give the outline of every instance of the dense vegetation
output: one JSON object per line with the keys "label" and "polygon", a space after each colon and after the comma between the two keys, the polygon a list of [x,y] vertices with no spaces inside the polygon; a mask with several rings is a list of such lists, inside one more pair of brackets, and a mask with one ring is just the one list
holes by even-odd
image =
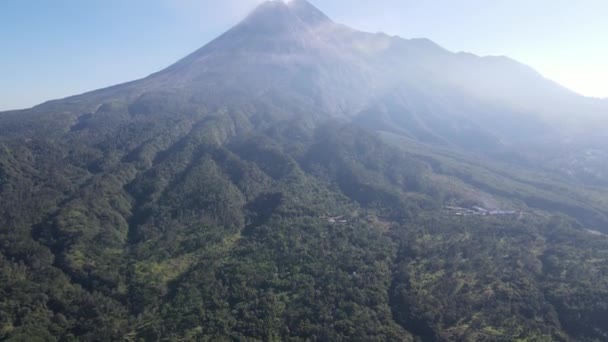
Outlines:
{"label": "dense vegetation", "polygon": [[[600,341],[607,338],[608,238],[587,234],[575,220],[511,200],[466,184],[472,180],[457,173],[460,164],[475,168],[464,159],[451,163],[439,154],[417,149],[415,154],[389,146],[381,138],[349,124],[327,122],[319,126],[306,120],[288,120],[236,132],[222,121],[231,118],[232,127],[251,127],[243,113],[225,113],[215,116],[202,113],[198,123],[190,116],[177,117],[171,126],[152,116],[135,125],[127,122],[117,128],[67,129],[60,140],[38,138],[4,139],[1,151],[1,298],[0,315],[3,340],[62,340],[252,339],[266,340],[459,340]],[[458,217],[442,208],[447,204],[467,206],[483,205],[489,196],[502,205],[526,211],[520,216]],[[487,170],[474,173],[471,177],[498,177],[507,191],[513,191],[512,179]],[[123,132],[129,132],[128,143],[121,142]]]}
{"label": "dense vegetation", "polygon": [[[520,152],[513,139],[554,133],[536,117],[483,102],[430,77],[442,74],[433,68],[460,62],[471,68],[506,65],[522,70],[511,62],[477,59],[447,52],[425,40],[410,41],[358,32],[335,25],[303,0],[268,3],[226,35],[166,70],[139,81],[49,103],[28,110],[0,113],[0,340],[13,341],[529,341],[608,341],[608,190],[600,152],[576,156],[577,146],[561,157],[541,143]],[[389,90],[384,97],[368,95],[378,89]],[[524,82],[538,75],[525,71]],[[386,70],[386,64],[403,71]],[[277,31],[273,21],[285,27]]]}

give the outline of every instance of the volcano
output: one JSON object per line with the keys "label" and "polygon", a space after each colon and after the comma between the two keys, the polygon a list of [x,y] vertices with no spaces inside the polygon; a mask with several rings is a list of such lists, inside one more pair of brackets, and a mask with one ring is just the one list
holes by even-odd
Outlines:
{"label": "volcano", "polygon": [[608,182],[605,125],[606,101],[583,97],[547,79],[529,67],[511,59],[450,52],[427,39],[410,39],[358,31],[335,22],[306,0],[265,2],[226,33],[174,64],[143,79],[42,104],[28,110],[0,112],[0,340],[135,340],[478,341],[511,340],[599,341],[608,339],[608,280],[604,270],[608,260]]}

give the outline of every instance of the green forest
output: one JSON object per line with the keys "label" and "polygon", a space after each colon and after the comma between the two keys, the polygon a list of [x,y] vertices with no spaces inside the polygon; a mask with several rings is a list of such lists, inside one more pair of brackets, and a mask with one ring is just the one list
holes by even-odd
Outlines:
{"label": "green forest", "polygon": [[[346,123],[328,122],[320,125],[308,119],[281,120],[255,127],[248,113],[227,108],[217,113],[177,116],[137,115],[137,108],[112,103],[57,130],[61,116],[46,125],[28,126],[28,121],[0,115],[2,127],[15,125],[22,135],[4,138],[0,145],[0,339],[8,341],[217,341],[457,341],[605,341],[608,337],[608,237],[588,233],[583,222],[603,219],[604,208],[590,206],[585,193],[572,188],[573,196],[560,196],[551,180],[522,172],[509,177],[500,172],[500,166],[482,168],[463,157],[405,144]],[[504,208],[516,209],[517,215],[458,215],[444,208],[482,206],[488,196]]]}

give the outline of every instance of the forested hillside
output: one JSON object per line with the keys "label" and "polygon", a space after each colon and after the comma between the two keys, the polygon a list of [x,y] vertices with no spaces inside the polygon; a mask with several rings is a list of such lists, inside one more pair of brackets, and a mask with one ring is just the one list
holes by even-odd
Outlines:
{"label": "forested hillside", "polygon": [[[568,156],[543,152],[572,134],[547,121],[548,112],[527,115],[547,99],[539,94],[525,112],[466,93],[466,86],[455,86],[453,77],[429,79],[431,67],[453,69],[452,62],[490,76],[486,59],[449,53],[428,41],[403,39],[358,32],[334,23],[306,1],[266,2],[234,29],[180,62],[146,79],[44,104],[28,110],[0,113],[0,340],[15,341],[218,341],[608,341],[608,189],[601,172],[593,180],[584,175],[605,165],[593,158],[595,169],[563,161]],[[590,113],[597,103],[559,92]],[[384,67],[386,60],[395,60],[394,76]],[[536,75],[524,67],[523,83]],[[571,154],[595,144],[571,147]],[[546,83],[543,91],[552,92],[552,83]]]}

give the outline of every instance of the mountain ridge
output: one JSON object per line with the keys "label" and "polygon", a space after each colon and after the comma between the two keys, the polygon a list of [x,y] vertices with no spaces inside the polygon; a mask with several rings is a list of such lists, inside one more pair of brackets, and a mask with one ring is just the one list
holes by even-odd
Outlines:
{"label": "mountain ridge", "polygon": [[[175,70],[179,65],[195,59],[194,56],[210,49],[227,34],[230,35],[232,31],[237,30],[239,26],[247,26],[248,22],[255,18],[257,12],[276,12],[281,9],[287,17],[292,17],[293,8],[304,8],[309,16],[322,18],[320,23],[329,24],[334,26],[334,30],[347,28],[345,26],[334,23],[321,12],[307,1],[300,1],[292,2],[288,4],[282,1],[266,1],[261,5],[251,14],[239,24],[225,34],[214,40],[189,56],[162,71],[154,73],[142,79],[124,83],[125,86],[135,82],[145,80],[163,73],[167,70]],[[489,56],[483,57],[475,56],[474,60],[478,61],[503,60],[518,67],[531,68],[514,61],[508,58],[506,59],[500,56]],[[394,43],[416,42],[428,42],[434,48],[445,50],[429,40],[421,39],[407,40],[397,36],[390,39]],[[258,24],[261,22],[266,24],[274,22],[271,20],[257,20]],[[276,13],[272,13],[273,17],[282,17]],[[362,32],[355,31],[360,34],[365,34]],[[115,86],[102,89],[114,88]],[[317,26],[319,22],[314,21]],[[279,30],[271,30],[272,31],[281,31]],[[371,36],[373,34],[366,34]]]}
{"label": "mountain ridge", "polygon": [[[304,0],[286,2],[269,0],[264,2],[260,5],[246,18],[238,25],[235,28],[246,23],[250,19],[256,15],[256,11],[264,10],[266,12],[278,9],[285,9],[284,13],[292,13],[294,8],[299,10],[312,18],[318,18],[313,20],[314,24],[325,23],[329,23],[333,24],[337,27],[344,29],[352,30],[343,25],[335,23],[308,1]],[[449,52],[452,54],[470,56],[478,60],[494,60],[499,59],[507,61],[510,63],[516,63],[518,67],[532,68],[505,56],[480,56],[466,52],[459,52],[455,53]],[[397,36],[389,36],[382,33],[380,34],[364,33],[370,35],[383,35],[397,40],[428,42],[433,46],[441,49],[447,51],[426,38],[412,39],[407,39]],[[76,96],[113,88],[117,86],[128,85],[132,83],[147,79],[164,71],[155,72],[144,78],[115,85],[87,92]],[[215,39],[198,50],[204,50],[210,45],[219,39]],[[189,59],[187,57],[180,61],[174,64],[180,64],[184,60]],[[73,98],[74,96],[65,97],[65,99]],[[57,100],[50,100],[48,102],[59,101]],[[567,90],[573,93],[568,95],[575,94],[571,90]],[[172,65],[166,69],[176,66]],[[195,52],[191,55],[194,55],[198,52]],[[361,33],[365,32],[355,31]],[[229,30],[228,33],[233,30]],[[220,38],[225,35],[221,35]],[[560,85],[559,87],[564,87]]]}

